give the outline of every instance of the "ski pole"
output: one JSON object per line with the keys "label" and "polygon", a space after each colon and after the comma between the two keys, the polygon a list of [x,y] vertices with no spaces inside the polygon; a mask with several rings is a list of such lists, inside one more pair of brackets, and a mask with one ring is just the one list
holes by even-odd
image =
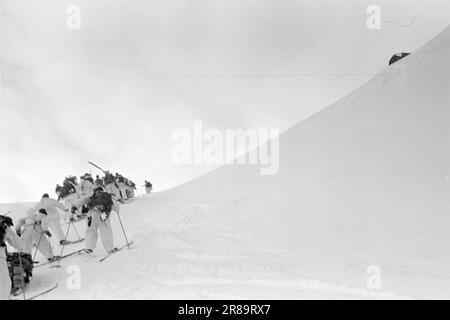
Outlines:
{"label": "ski pole", "polygon": [[43,235],[43,234],[42,232],[38,242],[38,245],[37,245],[35,253],[33,257],[33,261],[35,261],[36,256],[41,242]]}
{"label": "ski pole", "polygon": [[53,252],[50,239],[49,237],[48,241],[49,245],[49,249],[52,259],[51,265],[53,265],[53,261],[54,263],[53,258]]}
{"label": "ski pole", "polygon": [[[64,247],[65,247],[65,243],[67,240],[67,239],[69,232],[71,224],[69,222],[65,238],[65,242],[64,240],[61,250],[60,257],[63,255]],[[60,268],[61,258],[58,261],[58,263],[56,267],[56,268]]]}
{"label": "ski pole", "polygon": [[[25,280],[23,274],[22,275],[22,289],[24,300],[26,300],[25,284]],[[23,268],[23,266],[21,252],[18,252],[19,258],[20,267],[23,273],[24,272],[25,272]]]}
{"label": "ski pole", "polygon": [[81,240],[81,236],[80,238],[78,231],[77,233],[77,230],[73,221],[71,221],[72,224],[75,232],[78,238],[78,240],[82,241]]}
{"label": "ski pole", "polygon": [[125,230],[122,223],[119,212],[116,211],[122,230],[124,234],[124,235],[127,245],[128,249],[130,246],[129,241],[128,241]]}
{"label": "ski pole", "polygon": [[[114,177],[114,181],[115,185],[119,192],[119,194],[123,202],[123,198],[122,193],[117,182],[115,178]],[[89,161],[87,162],[100,170],[106,174],[106,171],[97,165]]]}

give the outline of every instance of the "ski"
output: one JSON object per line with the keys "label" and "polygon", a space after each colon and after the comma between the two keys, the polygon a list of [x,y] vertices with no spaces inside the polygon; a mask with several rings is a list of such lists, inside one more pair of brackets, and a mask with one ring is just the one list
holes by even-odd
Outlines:
{"label": "ski", "polygon": [[125,248],[130,247],[134,242],[135,241],[130,241],[129,243],[124,245],[124,246],[117,248],[112,252],[107,254],[107,255],[100,259],[99,262],[102,262],[111,256],[120,251],[124,249]]}
{"label": "ski", "polygon": [[85,250],[79,253],[81,255],[92,257],[98,257],[92,252],[88,252]]}
{"label": "ski", "polygon": [[29,298],[26,299],[28,300],[33,300],[46,294],[54,290],[58,287],[58,284],[55,284],[54,286],[48,289],[33,296]]}
{"label": "ski", "polygon": [[56,257],[56,255],[52,261],[48,261],[35,266],[34,267],[34,268],[38,268],[46,265],[54,263],[71,256],[79,253],[85,250],[86,249],[82,249],[75,251],[68,254],[64,255],[60,257]]}
{"label": "ski", "polygon": [[68,246],[66,245],[71,245],[79,243],[85,240],[84,238],[81,239],[73,241],[67,241],[69,242],[64,245]]}
{"label": "ski", "polygon": [[[54,286],[46,290],[36,294],[34,296],[27,298],[25,299],[27,300],[32,300],[44,295],[56,289],[57,288],[57,284],[54,285]],[[20,289],[11,295],[14,297],[17,297],[23,294],[23,289]],[[16,300],[15,298],[14,300]]]}

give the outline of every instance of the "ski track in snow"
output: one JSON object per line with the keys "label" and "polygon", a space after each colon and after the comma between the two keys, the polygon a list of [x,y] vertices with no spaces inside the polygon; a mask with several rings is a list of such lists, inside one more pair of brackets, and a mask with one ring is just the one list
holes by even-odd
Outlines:
{"label": "ski track in snow", "polygon": [[[179,204],[172,205],[164,194],[154,194],[151,199],[139,198],[135,202],[122,206],[121,216],[129,238],[135,241],[132,249],[125,249],[101,263],[97,262],[104,254],[100,240],[94,255],[75,255],[62,261],[60,269],[45,267],[35,269],[31,285],[27,289],[27,296],[31,296],[58,283],[60,287],[39,299],[410,299],[409,295],[397,292],[388,283],[397,276],[409,278],[415,276],[411,270],[421,273],[420,266],[425,270],[436,269],[436,280],[442,280],[440,271],[450,266],[432,261],[403,261],[409,266],[403,268],[398,261],[386,261],[382,263],[389,274],[384,275],[386,287],[381,290],[368,290],[365,286],[366,276],[364,268],[371,264],[368,257],[351,257],[356,263],[344,261],[339,257],[324,253],[320,254],[299,252],[276,247],[254,238],[250,234],[219,224],[205,224],[203,217],[218,209],[214,206]],[[81,290],[70,290],[65,283],[69,280],[68,266],[80,266],[81,276]],[[116,245],[124,243],[124,238],[117,219],[114,213],[112,219]],[[76,244],[65,248],[65,253],[83,248],[83,244]],[[76,223],[77,228],[83,232],[85,221]]]}
{"label": "ski track in snow", "polygon": [[[203,214],[198,213],[200,206],[179,206],[175,209],[170,204],[158,213],[158,195],[155,194],[150,205],[145,199],[139,199],[133,204],[127,204],[122,207],[121,216],[126,228],[130,233],[129,238],[136,241],[132,249],[125,249],[99,264],[98,260],[103,254],[100,241],[94,256],[84,255],[75,255],[61,262],[62,269],[43,267],[35,270],[31,285],[27,290],[27,295],[31,296],[57,283],[60,287],[40,299],[231,299],[252,299],[256,298],[277,299],[325,299],[405,299],[409,297],[388,291],[375,291],[330,283],[313,279],[306,279],[294,268],[288,267],[286,274],[276,260],[292,256],[292,252],[264,246],[264,243],[255,240],[249,235],[233,231],[219,225],[203,226],[198,218],[212,208],[203,205]],[[80,266],[81,274],[81,290],[69,290],[65,284],[69,279],[68,266]],[[124,241],[117,219],[113,215],[113,224],[116,243]],[[67,247],[67,252],[78,249],[83,246],[79,244]],[[137,212],[149,214],[145,217],[140,216],[132,217]],[[85,222],[77,222],[77,228],[81,230]]]}
{"label": "ski track in snow", "polygon": [[[122,205],[121,216],[130,239],[136,241],[131,250],[126,248],[101,263],[97,261],[105,254],[99,241],[95,255],[76,255],[61,261],[61,268],[42,267],[34,270],[34,276],[26,292],[28,298],[58,283],[59,288],[38,299],[236,299],[252,299],[256,298],[275,299],[311,299],[316,298],[339,299],[405,299],[409,297],[388,291],[372,291],[362,288],[355,288],[312,279],[303,279],[300,274],[289,268],[287,275],[272,261],[292,254],[291,252],[265,246],[263,242],[257,241],[247,234],[230,230],[220,225],[203,226],[201,217],[217,207],[204,205],[187,205],[179,206],[164,205],[164,210],[159,211],[158,194],[154,194],[152,199],[139,198],[132,204]],[[67,272],[71,266],[79,266],[81,273],[81,290],[70,290],[66,284],[71,278]],[[123,235],[116,219],[113,215],[113,226],[116,244],[124,242]],[[81,249],[83,244],[75,244],[65,248],[65,253]],[[78,230],[83,230],[85,221],[75,223]],[[54,251],[61,249],[54,245]],[[21,295],[14,299],[22,299]]]}

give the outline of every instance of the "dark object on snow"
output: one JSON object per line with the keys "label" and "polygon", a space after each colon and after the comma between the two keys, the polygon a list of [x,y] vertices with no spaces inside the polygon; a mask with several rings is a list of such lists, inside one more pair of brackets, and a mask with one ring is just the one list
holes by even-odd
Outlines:
{"label": "dark object on snow", "polygon": [[409,55],[411,53],[397,53],[395,54],[391,57],[391,58],[389,62],[389,65],[391,65],[401,59]]}

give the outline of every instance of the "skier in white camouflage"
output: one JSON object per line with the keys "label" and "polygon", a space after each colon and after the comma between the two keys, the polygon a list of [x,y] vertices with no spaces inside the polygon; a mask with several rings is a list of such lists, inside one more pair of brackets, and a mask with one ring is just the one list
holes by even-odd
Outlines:
{"label": "skier in white camouflage", "polygon": [[49,229],[49,225],[47,217],[47,213],[45,209],[40,209],[39,212],[31,214],[28,216],[19,220],[16,225],[16,232],[18,236],[19,236],[23,246],[23,252],[32,255],[33,247],[37,247],[39,251],[48,261],[52,261],[54,258],[49,240],[48,240],[52,235]]}
{"label": "skier in white camouflage", "polygon": [[75,203],[72,209],[72,214],[80,207],[84,205],[89,208],[87,219],[87,225],[85,238],[86,240],[86,252],[90,253],[95,250],[98,238],[98,232],[100,232],[101,240],[104,248],[106,252],[111,253],[115,251],[112,228],[111,226],[110,217],[111,210],[119,212],[120,208],[118,204],[112,199],[111,194],[107,193],[100,187],[96,187],[92,195],[85,196]]}
{"label": "skier in white camouflage", "polygon": [[61,226],[60,217],[58,210],[59,209],[65,212],[70,211],[62,203],[54,199],[50,198],[48,194],[44,194],[39,202],[32,208],[28,210],[28,214],[34,213],[41,209],[45,209],[47,213],[47,220],[50,228],[55,235],[60,245],[65,245],[69,243],[65,238],[65,236]]}

